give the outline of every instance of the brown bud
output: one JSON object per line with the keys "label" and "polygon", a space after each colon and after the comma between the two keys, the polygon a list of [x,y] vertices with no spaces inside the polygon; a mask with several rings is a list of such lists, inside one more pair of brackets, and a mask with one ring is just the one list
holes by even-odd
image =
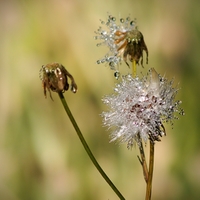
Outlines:
{"label": "brown bud", "polygon": [[71,88],[70,88],[73,93],[76,93],[77,91],[77,86],[73,77],[65,68],[62,64],[56,63],[50,63],[52,64],[43,65],[40,71],[40,78],[41,78],[44,90],[44,94],[46,98],[46,90],[48,90],[51,98],[53,100],[52,96],[51,95],[51,91],[59,93],[60,92],[64,92],[68,90],[69,88],[68,77],[71,81]]}
{"label": "brown bud", "polygon": [[131,62],[135,61],[138,65],[140,60],[140,63],[143,67],[143,51],[145,51],[147,56],[146,59],[146,63],[148,63],[148,50],[146,45],[144,41],[144,38],[141,32],[136,29],[133,29],[135,30],[125,32],[120,35],[119,30],[116,35],[119,36],[123,35],[123,37],[121,37],[115,40],[116,45],[117,44],[125,40],[125,41],[118,49],[119,52],[123,52],[123,59],[129,67],[129,65],[127,61],[127,57]]}

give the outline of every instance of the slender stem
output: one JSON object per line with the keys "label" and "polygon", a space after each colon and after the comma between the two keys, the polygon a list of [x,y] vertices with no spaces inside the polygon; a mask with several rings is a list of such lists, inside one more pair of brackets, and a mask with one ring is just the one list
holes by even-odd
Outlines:
{"label": "slender stem", "polygon": [[106,174],[98,163],[91,151],[81,132],[70,110],[64,97],[62,92],[59,92],[58,94],[60,98],[64,108],[69,117],[72,124],[73,124],[74,128],[75,129],[78,136],[83,146],[91,160],[99,172],[105,180],[113,190],[119,198],[119,199],[124,200],[126,200],[125,199],[119,191]]}
{"label": "slender stem", "polygon": [[[145,179],[147,185],[146,188],[146,196],[145,200],[151,200],[152,184],[153,175],[154,157],[154,142],[150,141],[150,150],[149,167],[149,172],[147,167],[146,160],[143,145],[142,140],[139,133],[138,134],[138,138],[140,154],[141,158],[138,155],[138,158],[142,166],[143,170],[144,179]],[[132,76],[135,77],[136,77],[137,73],[137,68],[135,59],[132,63]]]}
{"label": "slender stem", "polygon": [[142,166],[143,170],[143,171],[144,178],[147,184],[148,181],[148,170],[147,166],[146,159],[143,146],[142,140],[138,132],[138,138],[139,146],[138,144],[141,158],[138,156],[138,158]]}
{"label": "slender stem", "polygon": [[153,172],[154,162],[154,142],[150,140],[150,151],[149,166],[149,170],[148,179],[146,191],[146,200],[150,200],[151,199],[152,187]]}
{"label": "slender stem", "polygon": [[135,77],[136,77],[137,73],[137,67],[135,59],[132,63],[132,76]]}

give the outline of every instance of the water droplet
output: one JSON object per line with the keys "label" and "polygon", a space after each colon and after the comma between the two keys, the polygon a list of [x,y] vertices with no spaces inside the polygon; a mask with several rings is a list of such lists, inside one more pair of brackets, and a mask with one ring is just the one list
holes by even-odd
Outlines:
{"label": "water droplet", "polygon": [[103,21],[101,21],[101,24],[105,24],[105,22]]}
{"label": "water droplet", "polygon": [[135,21],[131,21],[130,24],[132,26],[136,25],[135,24]]}
{"label": "water droplet", "polygon": [[115,68],[115,64],[112,60],[109,64],[110,67],[113,71]]}
{"label": "water droplet", "polygon": [[101,60],[97,60],[97,64],[101,64]]}
{"label": "water droplet", "polygon": [[124,23],[124,19],[122,17],[120,20],[121,23]]}
{"label": "water droplet", "polygon": [[102,28],[103,27],[99,27],[97,30],[97,31],[101,32]]}
{"label": "water droplet", "polygon": [[108,20],[109,21],[105,24],[108,26],[110,25],[110,21]]}
{"label": "water droplet", "polygon": [[97,40],[98,38],[98,36],[94,36],[94,39]]}
{"label": "water droplet", "polygon": [[71,91],[74,93],[78,92],[77,91],[77,89],[73,86],[71,86]]}
{"label": "water droplet", "polygon": [[130,17],[127,17],[126,20],[129,21],[130,21]]}
{"label": "water droplet", "polygon": [[99,43],[96,45],[97,47],[101,46],[101,43]]}
{"label": "water droplet", "polygon": [[117,19],[114,17],[112,17],[112,21],[115,21]]}
{"label": "water droplet", "polygon": [[112,57],[106,57],[108,56],[105,57],[107,62],[110,62],[111,58]]}
{"label": "water droplet", "polygon": [[105,58],[101,60],[101,63],[103,63],[107,60]]}
{"label": "water droplet", "polygon": [[114,88],[114,91],[117,92],[120,90],[118,88]]}
{"label": "water droplet", "polygon": [[114,74],[114,77],[118,80],[120,76],[120,74],[117,70]]}
{"label": "water droplet", "polygon": [[182,115],[185,115],[184,109],[183,111],[182,109],[180,114]]}
{"label": "water droplet", "polygon": [[106,35],[108,33],[106,31],[102,31],[101,34],[102,35]]}

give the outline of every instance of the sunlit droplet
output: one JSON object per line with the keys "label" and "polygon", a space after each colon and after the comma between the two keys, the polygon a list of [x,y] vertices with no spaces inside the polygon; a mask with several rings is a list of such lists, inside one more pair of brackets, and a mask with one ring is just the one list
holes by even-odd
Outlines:
{"label": "sunlit droplet", "polygon": [[118,80],[120,76],[120,72],[116,71],[114,74],[114,77]]}
{"label": "sunlit droplet", "polygon": [[121,23],[124,23],[124,19],[122,17],[120,20]]}

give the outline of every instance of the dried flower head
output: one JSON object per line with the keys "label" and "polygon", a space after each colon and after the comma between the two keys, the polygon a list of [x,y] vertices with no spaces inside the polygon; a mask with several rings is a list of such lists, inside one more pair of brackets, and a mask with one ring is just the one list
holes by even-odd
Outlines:
{"label": "dried flower head", "polygon": [[40,71],[40,78],[42,81],[44,92],[45,98],[46,96],[46,89],[48,90],[51,98],[53,100],[51,95],[51,91],[56,92],[64,92],[68,90],[69,88],[68,78],[72,79],[71,80],[71,91],[74,93],[78,92],[77,91],[77,86],[73,77],[65,68],[62,64],[56,63],[50,63],[52,64],[43,65]]}
{"label": "dried flower head", "polygon": [[105,22],[101,20],[101,24],[107,26],[107,30],[105,30],[100,26],[98,30],[94,32],[96,33],[95,39],[101,40],[102,41],[96,45],[98,46],[105,45],[109,47],[109,52],[101,59],[97,61],[98,64],[106,62],[108,63],[111,69],[116,70],[117,70],[119,64],[121,64],[121,63],[122,58],[129,67],[127,60],[127,59],[131,62],[135,61],[138,65],[140,60],[140,62],[143,67],[143,51],[145,51],[147,55],[146,62],[147,64],[148,62],[148,50],[146,45],[144,41],[144,38],[141,32],[137,30],[136,21],[137,20],[131,20],[129,16],[125,19],[121,18],[119,24],[119,26],[116,22],[116,18],[110,15],[109,14],[107,22]]}
{"label": "dried flower head", "polygon": [[151,69],[148,74],[141,79],[138,77],[134,78],[130,75],[124,76],[121,83],[116,85],[114,90],[115,94],[110,95],[103,98],[103,102],[111,109],[107,112],[102,113],[103,120],[103,124],[109,128],[114,128],[114,129],[111,135],[111,141],[119,140],[121,142],[128,142],[128,148],[132,147],[135,142],[139,144],[139,138],[142,138],[146,143],[149,138],[152,142],[156,141],[160,141],[160,137],[166,134],[163,122],[172,122],[172,120],[179,118],[174,113],[184,114],[183,110],[179,106],[182,101],[175,101],[175,97],[177,93],[178,89],[173,87],[173,81],[168,82],[166,78],[159,76],[154,69]]}

